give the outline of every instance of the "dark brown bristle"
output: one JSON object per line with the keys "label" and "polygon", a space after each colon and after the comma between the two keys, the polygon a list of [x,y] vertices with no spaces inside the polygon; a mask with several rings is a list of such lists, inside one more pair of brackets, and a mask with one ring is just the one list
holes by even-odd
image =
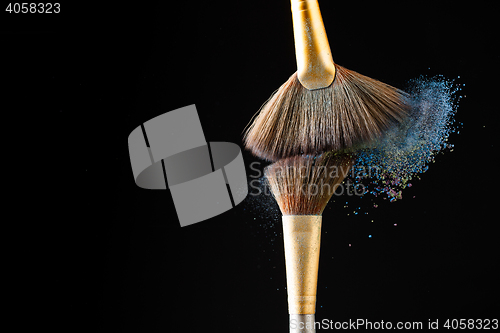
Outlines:
{"label": "dark brown bristle", "polygon": [[272,164],[265,169],[265,175],[269,186],[278,204],[283,215],[321,215],[328,202],[340,183],[342,182],[352,165],[352,157],[348,154],[344,154],[328,152],[318,156],[312,156],[308,155],[296,156],[280,160]]}
{"label": "dark brown bristle", "polygon": [[408,112],[407,94],[399,89],[336,65],[336,76],[330,87],[314,90],[309,90],[302,86],[295,73],[282,85],[263,107],[245,133],[245,145],[254,155],[271,161],[302,154],[319,154],[325,151],[335,151],[348,149],[365,144],[381,137],[388,128],[404,119]]}

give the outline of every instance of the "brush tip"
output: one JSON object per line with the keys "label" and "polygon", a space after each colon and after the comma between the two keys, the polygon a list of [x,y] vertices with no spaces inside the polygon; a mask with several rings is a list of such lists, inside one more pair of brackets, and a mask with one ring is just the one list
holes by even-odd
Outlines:
{"label": "brush tip", "polygon": [[258,115],[245,133],[244,144],[255,156],[271,161],[302,154],[319,154],[325,151],[347,150],[364,146],[380,138],[392,127],[406,118],[409,110],[408,94],[394,87],[336,65],[336,78],[328,88],[309,90],[302,86],[295,73],[284,83],[261,109]]}
{"label": "brush tip", "polygon": [[337,188],[346,176],[352,164],[353,157],[349,154],[328,152],[317,156],[315,155],[307,155],[295,156],[280,160],[272,164],[265,169],[265,175],[270,189],[278,204],[283,215],[321,215],[326,205]]}

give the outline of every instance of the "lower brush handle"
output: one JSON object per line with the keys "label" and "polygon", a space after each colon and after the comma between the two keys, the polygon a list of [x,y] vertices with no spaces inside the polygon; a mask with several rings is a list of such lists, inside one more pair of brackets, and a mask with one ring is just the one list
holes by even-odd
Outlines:
{"label": "lower brush handle", "polygon": [[285,254],[286,272],[289,315],[296,315],[315,314],[318,270],[322,217],[318,215],[289,215],[282,217]]}
{"label": "lower brush handle", "polygon": [[289,321],[290,333],[316,333],[315,326],[315,314],[289,314]]}

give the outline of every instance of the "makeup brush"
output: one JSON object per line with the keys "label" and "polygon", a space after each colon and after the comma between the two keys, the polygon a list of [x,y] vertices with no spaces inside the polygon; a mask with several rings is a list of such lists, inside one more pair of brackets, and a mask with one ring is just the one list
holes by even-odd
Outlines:
{"label": "makeup brush", "polygon": [[346,176],[352,164],[351,155],[328,152],[318,156],[296,156],[280,160],[272,164],[265,169],[265,174],[269,187],[279,206],[282,213],[283,232],[285,256],[290,332],[315,332],[314,328],[318,269],[322,218],[321,214],[336,189]]}
{"label": "makeup brush", "polygon": [[356,148],[381,137],[388,128],[404,119],[407,113],[408,106],[406,93],[389,85],[347,69],[334,63],[317,0],[291,0],[291,6],[297,66],[297,70],[274,94],[261,109],[245,132],[244,138],[245,146],[256,156],[272,161],[300,154],[317,154],[324,151]]}

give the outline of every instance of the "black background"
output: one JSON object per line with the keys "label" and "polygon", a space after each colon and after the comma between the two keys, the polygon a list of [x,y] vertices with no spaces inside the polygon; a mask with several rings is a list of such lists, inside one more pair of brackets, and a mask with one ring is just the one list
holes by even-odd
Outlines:
{"label": "black background", "polygon": [[[24,315],[19,325],[31,322],[54,331],[135,332],[188,332],[217,328],[219,332],[287,332],[287,314],[283,246],[280,221],[262,211],[250,197],[234,209],[209,220],[180,229],[169,191],[146,191],[135,186],[128,155],[127,137],[134,128],[157,115],[191,104],[196,104],[207,141],[241,142],[243,128],[265,100],[296,70],[289,1],[279,1],[202,2],[107,5],[71,2],[61,4],[61,14],[8,14],[2,7],[1,22],[4,132],[4,173],[9,192],[5,224],[5,274],[11,278],[5,288],[15,293],[11,309]],[[395,203],[377,200],[377,210],[368,198],[336,198],[324,212],[316,320],[423,321],[425,326],[429,320],[498,318],[498,239],[496,138],[498,53],[493,9],[474,4],[407,5],[326,1],[319,1],[336,63],[403,89],[408,80],[420,76],[445,75],[464,87],[456,119],[463,124],[459,133],[451,136],[455,151],[438,156],[434,165]],[[256,158],[244,152],[248,178],[257,173],[248,167]],[[356,207],[369,214],[352,214]]]}

